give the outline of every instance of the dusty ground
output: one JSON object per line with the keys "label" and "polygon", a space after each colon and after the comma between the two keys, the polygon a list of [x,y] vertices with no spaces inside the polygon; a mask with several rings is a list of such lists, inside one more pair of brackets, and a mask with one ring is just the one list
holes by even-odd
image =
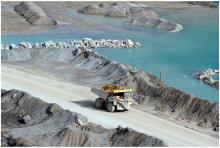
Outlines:
{"label": "dusty ground", "polygon": [[[136,109],[132,109],[128,112],[109,113],[105,111],[94,108],[94,101],[97,96],[96,96],[90,92],[90,88],[95,85],[100,86],[103,84],[115,81],[117,77],[120,77],[122,72],[116,68],[110,66],[99,71],[94,69],[94,59],[87,60],[82,58],[75,62],[71,61],[71,57],[62,61],[56,59],[56,54],[54,57],[49,53],[42,51],[42,57],[37,57],[36,55],[32,54],[34,60],[27,60],[26,57],[25,51],[20,50],[18,51],[10,51],[9,57],[8,61],[2,61],[2,72],[1,76],[2,80],[2,88],[7,89],[17,89],[25,91],[36,97],[38,97],[49,103],[57,103],[62,107],[71,111],[80,113],[88,118],[90,122],[100,124],[107,128],[114,128],[121,124],[124,127],[129,127],[141,132],[157,137],[165,141],[170,146],[218,146],[218,132],[210,131],[213,129],[199,129],[192,123],[185,123],[181,120],[179,121],[168,118],[169,114],[160,116],[160,113],[152,112],[152,106],[141,106],[145,112]],[[106,26],[68,15],[67,10],[76,10],[81,7],[90,3],[72,2],[60,2],[60,6],[55,3],[41,2],[37,2],[38,5],[42,7],[49,17],[61,22],[61,24],[51,29],[56,29],[60,27],[68,27],[76,29],[82,29],[96,31],[103,31],[116,29]],[[20,16],[13,11],[13,6],[18,2],[2,2],[2,33],[27,33],[47,31],[48,28],[44,26],[32,26],[28,23]],[[182,2],[167,2],[165,6],[163,2],[146,2],[149,6],[157,12],[162,14],[165,10],[176,11],[193,7],[201,7],[199,6],[195,6]],[[66,55],[71,55],[71,50],[66,50],[59,53],[60,57],[66,58]],[[6,56],[2,53],[2,58]],[[169,119],[169,121],[163,119]],[[189,128],[183,127],[188,126]],[[201,132],[194,131],[196,130]]]}
{"label": "dusty ground", "polygon": [[62,82],[53,77],[45,76],[45,72],[39,72],[42,70],[33,68],[26,69],[22,66],[14,66],[10,64],[6,64],[2,63],[2,88],[7,89],[11,89],[13,88],[23,90],[33,95],[33,96],[42,98],[46,102],[57,103],[65,109],[69,109],[71,111],[80,113],[88,118],[91,122],[103,125],[105,127],[116,127],[121,124],[124,127],[129,127],[142,132],[147,133],[163,140],[170,146],[214,146],[218,144],[218,140],[216,139],[200,133],[157,117],[150,114],[139,111],[135,109],[131,109],[129,112],[109,113],[105,111],[94,108],[94,101],[96,96],[90,92],[90,87],[88,87],[71,83]]}
{"label": "dusty ground", "polygon": [[[59,2],[59,4],[56,3],[58,2],[34,2],[42,8],[49,17],[57,21],[59,25],[53,26],[48,26],[30,25],[23,17],[19,15],[13,10],[15,5],[19,4],[21,2],[2,2],[1,8],[2,18],[1,16],[2,22],[2,33],[18,33],[43,32],[48,31],[47,29],[57,30],[62,29],[60,30],[71,31],[69,30],[63,29],[63,27],[68,27],[74,30],[83,29],[81,30],[94,31],[104,31],[108,30],[109,31],[117,29],[115,28],[110,27],[112,26],[105,25],[98,23],[79,18],[73,15],[70,15],[70,11],[76,12],[79,9],[91,4],[99,3],[101,2]],[[151,9],[159,13],[163,13],[168,10],[171,11],[179,11],[177,10],[187,9],[191,7],[200,7],[196,5],[191,5],[187,3],[183,2],[137,2],[139,3],[143,3],[149,5]],[[113,2],[108,2],[111,3]]]}
{"label": "dusty ground", "polygon": [[[94,54],[92,51],[87,59],[82,53],[75,57],[71,54],[73,49],[21,49],[17,50],[2,50],[2,87],[6,89],[10,89],[14,88],[26,91],[35,96],[41,98],[47,102],[56,103],[63,107],[82,114],[87,117],[92,122],[100,124],[107,127],[122,125],[125,127],[130,127],[139,131],[145,131],[145,133],[152,135],[161,139],[168,143],[170,145],[200,145],[200,140],[198,140],[201,135],[209,139],[202,144],[212,145],[217,142],[218,132],[208,128],[198,128],[195,123],[189,121],[185,123],[185,121],[177,119],[174,120],[169,111],[166,115],[162,112],[157,112],[152,104],[135,107],[146,112],[144,112],[133,109],[128,112],[122,112],[115,114],[111,114],[104,111],[97,110],[94,106],[94,101],[97,96],[91,93],[90,88],[93,86],[100,86],[107,83],[113,82],[125,75],[127,70],[122,64],[109,61],[100,55]],[[156,85],[157,81],[147,80],[149,77],[145,74],[146,82],[152,85]],[[187,136],[180,137],[176,137],[175,133],[182,134],[188,132],[185,134],[192,135],[189,140]],[[99,65],[100,69],[96,69],[98,61]],[[199,136],[198,139],[193,139],[194,136]],[[216,137],[216,139],[208,136],[209,135]],[[188,126],[190,128],[185,128],[184,126]],[[178,125],[173,123],[173,122],[178,123]],[[55,98],[61,98],[56,100]],[[67,102],[72,102],[71,104]]]}
{"label": "dusty ground", "polygon": [[[1,9],[2,16],[1,18],[2,22],[2,26],[1,30],[3,34],[10,33],[30,33],[45,32],[49,30],[47,29],[52,29],[53,31],[57,30],[59,31],[60,30],[69,32],[71,30],[75,30],[76,31],[80,29],[82,30],[91,31],[100,31],[98,32],[105,30],[114,30],[116,29],[106,25],[104,26],[101,24],[91,21],[85,20],[70,14],[69,11],[73,8],[70,8],[66,2],[59,2],[59,4],[56,3],[58,2],[36,2],[45,12],[49,17],[57,21],[58,25],[54,26],[34,25],[32,25],[29,23],[21,16],[14,11],[14,6],[20,3],[18,2],[2,2]],[[70,30],[68,30],[69,27]]]}
{"label": "dusty ground", "polygon": [[128,128],[119,127],[115,129],[106,129],[99,125],[94,124],[87,121],[87,118],[77,113],[71,112],[67,110],[62,109],[59,105],[55,104],[51,104],[47,103],[24,92],[17,90],[9,90],[11,91],[1,90],[1,102],[2,108],[1,112],[2,116],[1,141],[1,146],[165,146],[164,142],[156,138],[140,133]]}

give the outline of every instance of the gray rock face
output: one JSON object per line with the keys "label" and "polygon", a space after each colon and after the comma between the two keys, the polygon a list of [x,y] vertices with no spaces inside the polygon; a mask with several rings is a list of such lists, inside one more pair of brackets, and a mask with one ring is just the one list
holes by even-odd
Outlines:
{"label": "gray rock face", "polygon": [[159,16],[154,12],[148,8],[148,6],[144,4],[140,4],[131,2],[116,2],[112,3],[104,3],[89,5],[77,11],[81,13],[90,14],[101,15],[111,17],[122,17],[139,16],[146,16],[149,18],[155,18]]}
{"label": "gray rock face", "polygon": [[29,22],[32,25],[55,25],[57,24],[56,21],[48,17],[46,13],[45,13],[43,9],[33,2],[29,2],[25,1],[27,2],[22,2],[14,7],[14,10],[20,15],[26,19],[28,23]]}
{"label": "gray rock face", "polygon": [[126,22],[125,23],[129,25],[136,26],[140,26],[148,28],[163,30],[168,31],[176,32],[182,30],[182,26],[181,25],[164,19],[156,18],[139,17],[135,18],[133,18]]}
{"label": "gray rock face", "polygon": [[[55,104],[49,104],[22,91],[14,90],[7,91],[2,89],[1,96],[1,102],[2,108],[1,115],[2,119],[1,132],[1,146],[69,146],[127,146],[165,146],[165,144],[159,139],[140,133],[128,128],[106,129],[99,125],[89,123],[85,117],[77,113],[74,113],[63,109],[59,106]],[[17,120],[20,115],[24,115],[24,123],[18,122]],[[33,121],[31,125],[25,123],[30,123],[28,122]]]}
{"label": "gray rock face", "polygon": [[201,99],[192,96],[177,89],[171,87],[167,87],[161,83],[159,79],[152,75],[146,74],[143,72],[133,73],[115,82],[117,84],[129,87],[131,87],[139,97],[135,100],[140,104],[145,104],[153,106],[157,111],[162,112],[168,111],[171,115],[169,116],[180,117],[184,120],[189,120],[196,123],[199,126],[207,128],[215,129],[219,129],[219,112],[218,103],[212,103],[206,100]]}

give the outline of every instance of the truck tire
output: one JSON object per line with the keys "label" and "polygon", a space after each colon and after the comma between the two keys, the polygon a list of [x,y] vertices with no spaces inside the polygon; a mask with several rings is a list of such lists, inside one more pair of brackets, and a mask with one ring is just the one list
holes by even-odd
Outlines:
{"label": "truck tire", "polygon": [[107,111],[110,112],[114,112],[115,111],[115,107],[112,102],[108,102],[106,106]]}
{"label": "truck tire", "polygon": [[97,98],[95,101],[95,104],[96,108],[102,108],[103,104],[103,102],[101,98]]}

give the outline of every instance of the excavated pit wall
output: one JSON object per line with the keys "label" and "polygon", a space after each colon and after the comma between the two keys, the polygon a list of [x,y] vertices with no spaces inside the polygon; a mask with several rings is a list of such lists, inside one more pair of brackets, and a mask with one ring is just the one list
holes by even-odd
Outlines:
{"label": "excavated pit wall", "polygon": [[191,95],[181,91],[172,87],[154,87],[148,83],[147,82],[146,77],[147,77],[145,73],[136,73],[136,74],[128,76],[120,80],[115,82],[116,83],[120,85],[125,85],[133,88],[135,92],[139,95],[139,97],[136,101],[140,104],[141,104],[154,107],[155,110],[161,112],[168,112],[170,116],[177,117],[181,119],[187,120],[195,122],[198,126],[207,128],[211,128],[212,130],[217,131],[219,130],[219,104],[217,103],[212,103],[206,100],[191,96]]}
{"label": "excavated pit wall", "polygon": [[119,80],[115,80],[114,83],[124,86],[133,88],[134,92],[140,96],[135,100],[140,104],[150,104],[155,107],[155,109],[161,112],[167,111],[171,113],[170,114],[174,116],[178,116],[184,119],[190,120],[196,122],[197,125],[203,127],[211,128],[215,131],[219,131],[219,110],[218,103],[212,103],[206,100],[201,99],[190,95],[186,93],[172,87],[168,87],[156,77],[154,75],[148,74],[142,71],[136,71],[130,67],[126,66],[122,64],[112,64],[112,62],[103,56],[99,54],[92,51],[86,51],[79,54],[75,59],[76,60],[83,55],[84,59],[91,59],[95,58],[98,59],[102,59],[102,63],[100,63],[96,66],[100,72],[107,67],[108,71],[103,72],[107,72],[107,75],[113,72],[117,72],[121,76]]}
{"label": "excavated pit wall", "polygon": [[85,117],[80,114],[72,112],[62,109],[59,105],[55,104],[49,104],[22,91],[16,90],[1,90],[1,118],[1,146],[165,146],[164,142],[161,140],[133,130],[132,129],[119,127],[115,129],[106,129],[99,125],[93,124],[88,122],[86,117]]}
{"label": "excavated pit wall", "polygon": [[186,93],[172,87],[168,87],[155,76],[141,71],[135,71],[132,67],[112,61],[92,50],[86,49],[36,49],[24,49],[22,50],[2,50],[2,60],[9,61],[14,60],[41,59],[45,59],[55,61],[59,60],[71,62],[71,65],[79,69],[83,69],[87,72],[88,78],[81,81],[89,81],[92,77],[96,75],[100,76],[99,80],[103,82],[98,84],[101,85],[107,83],[114,83],[129,87],[133,89],[136,96],[136,101],[141,105],[145,106],[146,104],[151,106],[161,113],[165,112],[169,112],[170,117],[179,117],[184,120],[189,120],[195,122],[198,126],[212,129],[214,131],[219,131],[219,112],[218,103],[212,103],[206,100],[194,97]]}

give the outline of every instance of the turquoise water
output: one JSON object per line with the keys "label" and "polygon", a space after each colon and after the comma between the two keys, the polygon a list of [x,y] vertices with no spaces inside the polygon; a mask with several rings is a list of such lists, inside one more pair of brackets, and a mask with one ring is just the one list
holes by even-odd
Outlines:
{"label": "turquoise water", "polygon": [[80,39],[84,37],[91,37],[95,39],[107,38],[124,39],[128,38],[141,43],[141,47],[134,49],[96,49],[102,54],[110,58],[135,67],[140,70],[144,70],[147,72],[159,76],[160,71],[162,74],[162,78],[168,86],[172,86],[198,97],[210,100],[214,102],[218,102],[218,90],[206,85],[199,81],[193,78],[192,74],[199,71],[210,68],[219,68],[218,59],[219,59],[218,54],[219,41],[218,36],[219,31],[218,28],[218,11],[216,8],[215,10],[207,8],[196,8],[187,10],[188,11],[181,10],[175,13],[162,13],[163,17],[177,22],[183,25],[185,27],[182,31],[173,33],[140,28],[139,29],[122,25],[123,20],[119,19],[112,19],[95,16],[83,16],[71,11],[70,15],[84,17],[90,21],[96,21],[117,28],[117,31],[107,31],[103,33],[78,32],[74,31],[70,33],[64,33],[66,34],[58,33],[33,34],[25,35],[2,35],[2,44],[17,43],[22,41],[26,41],[34,43],[37,42],[42,42],[50,39],[57,42],[60,41],[70,41],[76,39]]}

